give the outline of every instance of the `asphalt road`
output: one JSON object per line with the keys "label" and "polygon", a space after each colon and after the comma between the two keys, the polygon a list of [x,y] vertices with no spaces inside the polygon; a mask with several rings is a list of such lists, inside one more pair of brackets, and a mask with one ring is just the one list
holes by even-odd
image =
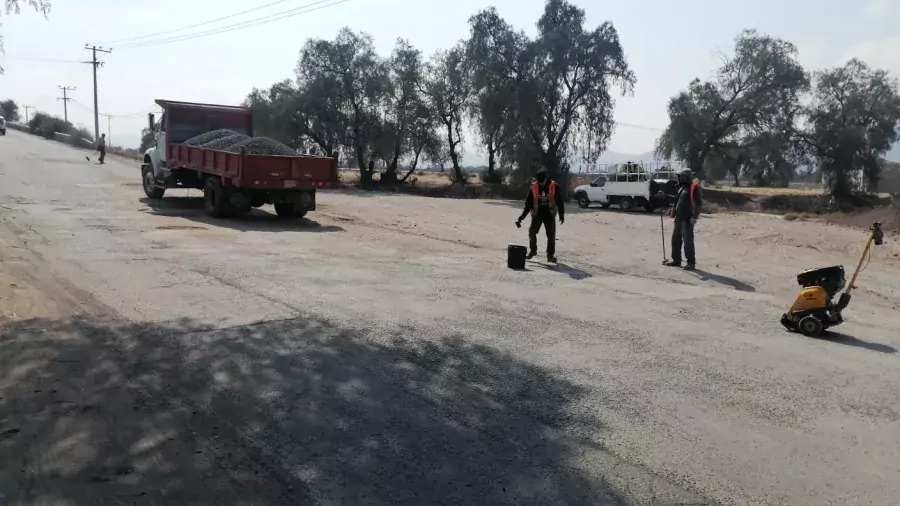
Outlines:
{"label": "asphalt road", "polygon": [[12,504],[893,504],[900,495],[899,277],[896,245],[886,246],[868,268],[840,333],[817,341],[785,333],[777,319],[795,290],[795,273],[818,264],[851,263],[865,233],[810,223],[788,223],[771,217],[715,215],[698,227],[701,272],[693,274],[662,268],[658,217],[572,209],[560,231],[560,268],[534,262],[525,273],[505,269],[505,244],[524,241],[524,232],[512,228],[518,204],[340,192],[320,195],[320,210],[295,223],[282,223],[267,209],[242,220],[218,221],[204,217],[198,193],[181,191],[159,203],[144,201],[136,163],[112,158],[102,167],[84,160],[85,152],[12,131],[0,140],[0,247],[7,300],[35,301],[3,322],[0,347],[0,492]]}

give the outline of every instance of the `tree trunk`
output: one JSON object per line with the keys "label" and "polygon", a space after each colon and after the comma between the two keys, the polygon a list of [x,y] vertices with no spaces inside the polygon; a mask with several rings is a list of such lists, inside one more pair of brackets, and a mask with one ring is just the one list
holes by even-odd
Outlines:
{"label": "tree trunk", "polygon": [[365,156],[363,147],[357,143],[356,148],[356,158],[360,173],[360,178],[359,183],[361,187],[365,188],[370,186],[373,181],[372,173],[365,161]]}
{"label": "tree trunk", "polygon": [[[453,127],[453,119],[445,120],[444,123],[447,129],[447,138],[450,155],[456,181],[462,184],[466,184],[466,180],[462,172],[462,170],[459,164],[459,157],[456,151],[456,142],[454,142]],[[442,171],[443,173],[443,166]]]}
{"label": "tree trunk", "polygon": [[415,151],[415,156],[413,161],[408,171],[400,181],[402,183],[406,181],[415,171],[417,167],[417,163],[420,157],[421,149]]}
{"label": "tree trunk", "polygon": [[493,176],[495,169],[495,157],[496,149],[495,145],[493,141],[493,137],[490,137],[487,142],[488,158],[488,170],[487,172],[489,176]]}

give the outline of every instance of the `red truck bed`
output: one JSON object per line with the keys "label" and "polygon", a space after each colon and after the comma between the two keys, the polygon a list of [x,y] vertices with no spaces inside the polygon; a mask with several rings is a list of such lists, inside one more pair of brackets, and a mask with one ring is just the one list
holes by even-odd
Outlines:
{"label": "red truck bed", "polygon": [[187,146],[183,144],[168,144],[166,158],[169,162],[169,166],[189,169],[222,176],[230,181],[231,185],[238,188],[267,190],[282,189],[318,189],[335,187],[338,181],[337,161],[333,158],[301,155],[291,156],[280,156],[237,154],[219,150]]}

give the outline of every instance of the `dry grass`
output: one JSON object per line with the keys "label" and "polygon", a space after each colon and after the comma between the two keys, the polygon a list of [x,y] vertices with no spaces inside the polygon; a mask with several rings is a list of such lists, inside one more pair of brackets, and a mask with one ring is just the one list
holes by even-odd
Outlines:
{"label": "dry grass", "polygon": [[708,188],[724,191],[747,194],[757,196],[795,195],[808,196],[815,196],[823,194],[823,190],[814,188],[785,188],[763,187],[747,187],[723,186],[713,185]]}

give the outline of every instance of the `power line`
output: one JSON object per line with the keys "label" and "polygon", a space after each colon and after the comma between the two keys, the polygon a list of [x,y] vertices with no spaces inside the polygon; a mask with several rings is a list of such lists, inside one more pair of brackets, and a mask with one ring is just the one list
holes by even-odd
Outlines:
{"label": "power line", "polygon": [[291,0],[280,0],[262,5],[236,13],[221,17],[198,23],[160,32],[134,37],[129,37],[118,39],[103,41],[99,41],[102,43],[111,44],[115,44],[149,38],[172,33],[202,26],[228,19],[280,4]]}
{"label": "power line", "polygon": [[318,0],[320,1],[296,8],[230,25],[229,25],[206,31],[169,38],[116,46],[116,48],[132,48],[164,44],[183,41],[207,36],[220,34],[264,24],[308,13],[345,3],[351,0],[341,0],[325,5],[313,6],[324,3],[331,0]]}
{"label": "power line", "polygon": [[4,56],[5,59],[8,59],[22,61],[38,62],[49,63],[79,63],[78,61],[70,60],[66,60],[47,58],[20,57],[13,56]]}

